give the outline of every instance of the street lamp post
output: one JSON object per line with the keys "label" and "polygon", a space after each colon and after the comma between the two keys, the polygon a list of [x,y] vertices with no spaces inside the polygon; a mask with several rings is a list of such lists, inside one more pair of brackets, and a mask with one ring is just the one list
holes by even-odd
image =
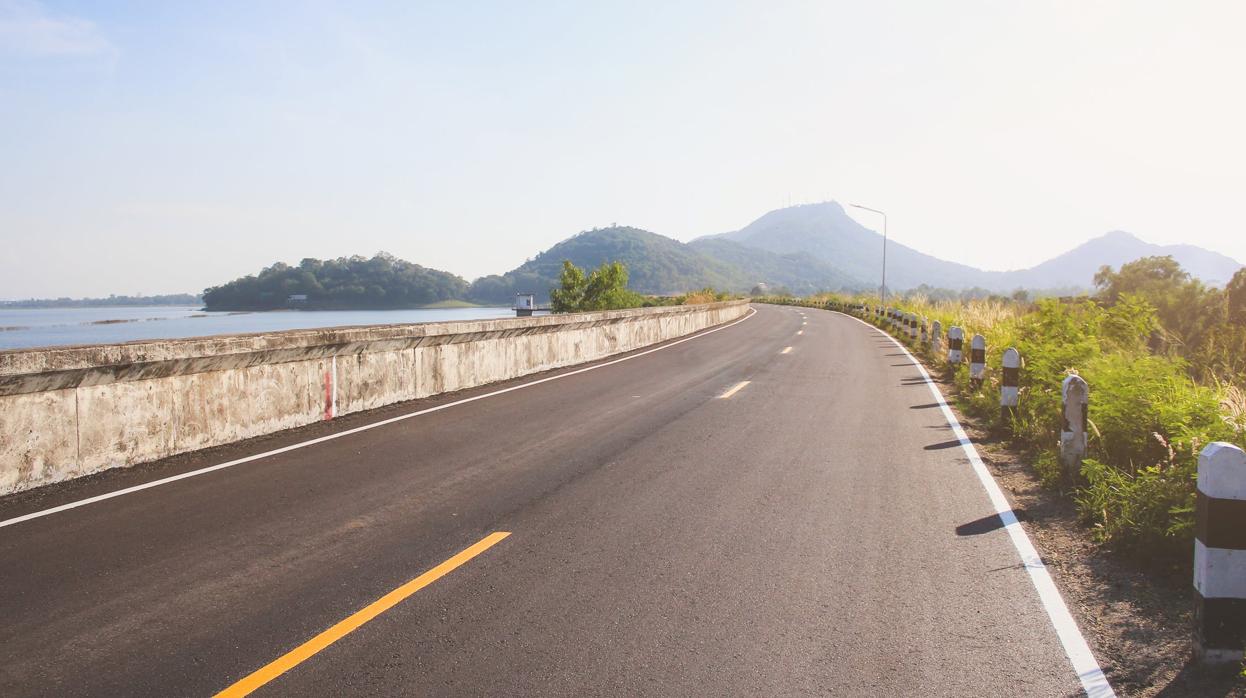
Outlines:
{"label": "street lamp post", "polygon": [[850,204],[850,206],[879,214],[883,217],[884,227],[884,238],[882,264],[882,284],[880,288],[880,297],[882,306],[886,308],[886,268],[887,246],[887,218],[886,213],[880,210],[856,204]]}

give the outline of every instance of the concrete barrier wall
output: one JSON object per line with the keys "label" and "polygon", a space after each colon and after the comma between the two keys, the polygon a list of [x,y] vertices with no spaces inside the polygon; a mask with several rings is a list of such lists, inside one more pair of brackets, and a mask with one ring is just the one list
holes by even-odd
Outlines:
{"label": "concrete barrier wall", "polygon": [[116,468],[300,426],[341,415],[597,359],[668,340],[742,317],[748,310],[747,300],[722,303],[483,321],[354,327],[93,346],[0,352],[0,495]]}

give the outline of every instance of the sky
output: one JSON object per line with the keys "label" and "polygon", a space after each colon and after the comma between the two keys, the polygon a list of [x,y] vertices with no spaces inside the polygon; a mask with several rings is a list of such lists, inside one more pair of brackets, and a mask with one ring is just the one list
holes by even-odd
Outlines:
{"label": "sky", "polygon": [[[1110,230],[1125,229],[1153,243],[1195,243],[1246,262],[1246,90],[1241,89],[1246,59],[1246,2],[1148,1],[768,2],[315,2],[51,2],[0,0],[0,298],[196,292],[271,264],[382,251],[469,278],[506,271],[579,230],[624,223],[683,240],[742,227],[772,208],[831,199],[887,210],[891,238],[938,257],[989,269],[1026,268]],[[853,211],[866,226],[878,227],[877,217]]]}

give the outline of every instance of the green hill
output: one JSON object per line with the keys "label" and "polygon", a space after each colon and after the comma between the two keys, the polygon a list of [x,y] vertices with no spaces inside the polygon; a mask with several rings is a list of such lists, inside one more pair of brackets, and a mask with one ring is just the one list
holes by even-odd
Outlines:
{"label": "green hill", "polygon": [[557,244],[510,272],[479,278],[472,284],[469,297],[481,303],[510,303],[517,292],[536,293],[540,302],[546,302],[550,288],[556,287],[563,260],[568,260],[581,268],[594,268],[606,262],[621,261],[629,271],[629,288],[643,294],[674,294],[710,286],[721,289],[747,289],[747,280],[738,268],[709,257],[678,241],[640,229],[622,226],[586,231]]}
{"label": "green hill", "polygon": [[708,257],[737,268],[747,280],[747,286],[725,290],[746,291],[763,282],[772,287],[782,286],[797,294],[808,294],[820,291],[853,291],[865,289],[867,285],[845,273],[835,265],[803,252],[780,254],[752,247],[721,237],[697,239],[687,245],[693,249]]}
{"label": "green hill", "polygon": [[483,277],[473,282],[469,295],[472,300],[483,303],[510,303],[517,292],[537,294],[539,302],[546,302],[549,290],[556,286],[563,259],[583,268],[594,268],[603,263],[621,261],[629,271],[629,288],[644,294],[672,295],[710,286],[723,291],[746,292],[760,283],[786,287],[796,292],[805,293],[821,290],[857,289],[862,285],[832,265],[806,253],[780,254],[747,246],[721,237],[703,239],[689,244],[636,228],[620,226],[586,231],[561,242],[506,274]]}
{"label": "green hill", "polygon": [[295,267],[279,262],[264,269],[257,275],[249,275],[204,291],[203,300],[207,310],[269,310],[293,307],[309,309],[386,309],[409,308],[462,299],[467,295],[468,284],[462,277],[408,262],[382,252],[369,259],[359,256],[330,260],[304,259]]}

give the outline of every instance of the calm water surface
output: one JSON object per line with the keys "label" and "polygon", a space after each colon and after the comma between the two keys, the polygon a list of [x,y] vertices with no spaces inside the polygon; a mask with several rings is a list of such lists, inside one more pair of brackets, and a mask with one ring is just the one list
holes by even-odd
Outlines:
{"label": "calm water surface", "polygon": [[164,339],[356,325],[412,323],[486,319],[514,317],[514,311],[506,307],[396,310],[384,311],[293,311],[231,314],[218,312],[206,313],[195,307],[160,306],[152,307],[22,309],[0,308],[0,350],[64,345],[116,343],[137,340]]}

